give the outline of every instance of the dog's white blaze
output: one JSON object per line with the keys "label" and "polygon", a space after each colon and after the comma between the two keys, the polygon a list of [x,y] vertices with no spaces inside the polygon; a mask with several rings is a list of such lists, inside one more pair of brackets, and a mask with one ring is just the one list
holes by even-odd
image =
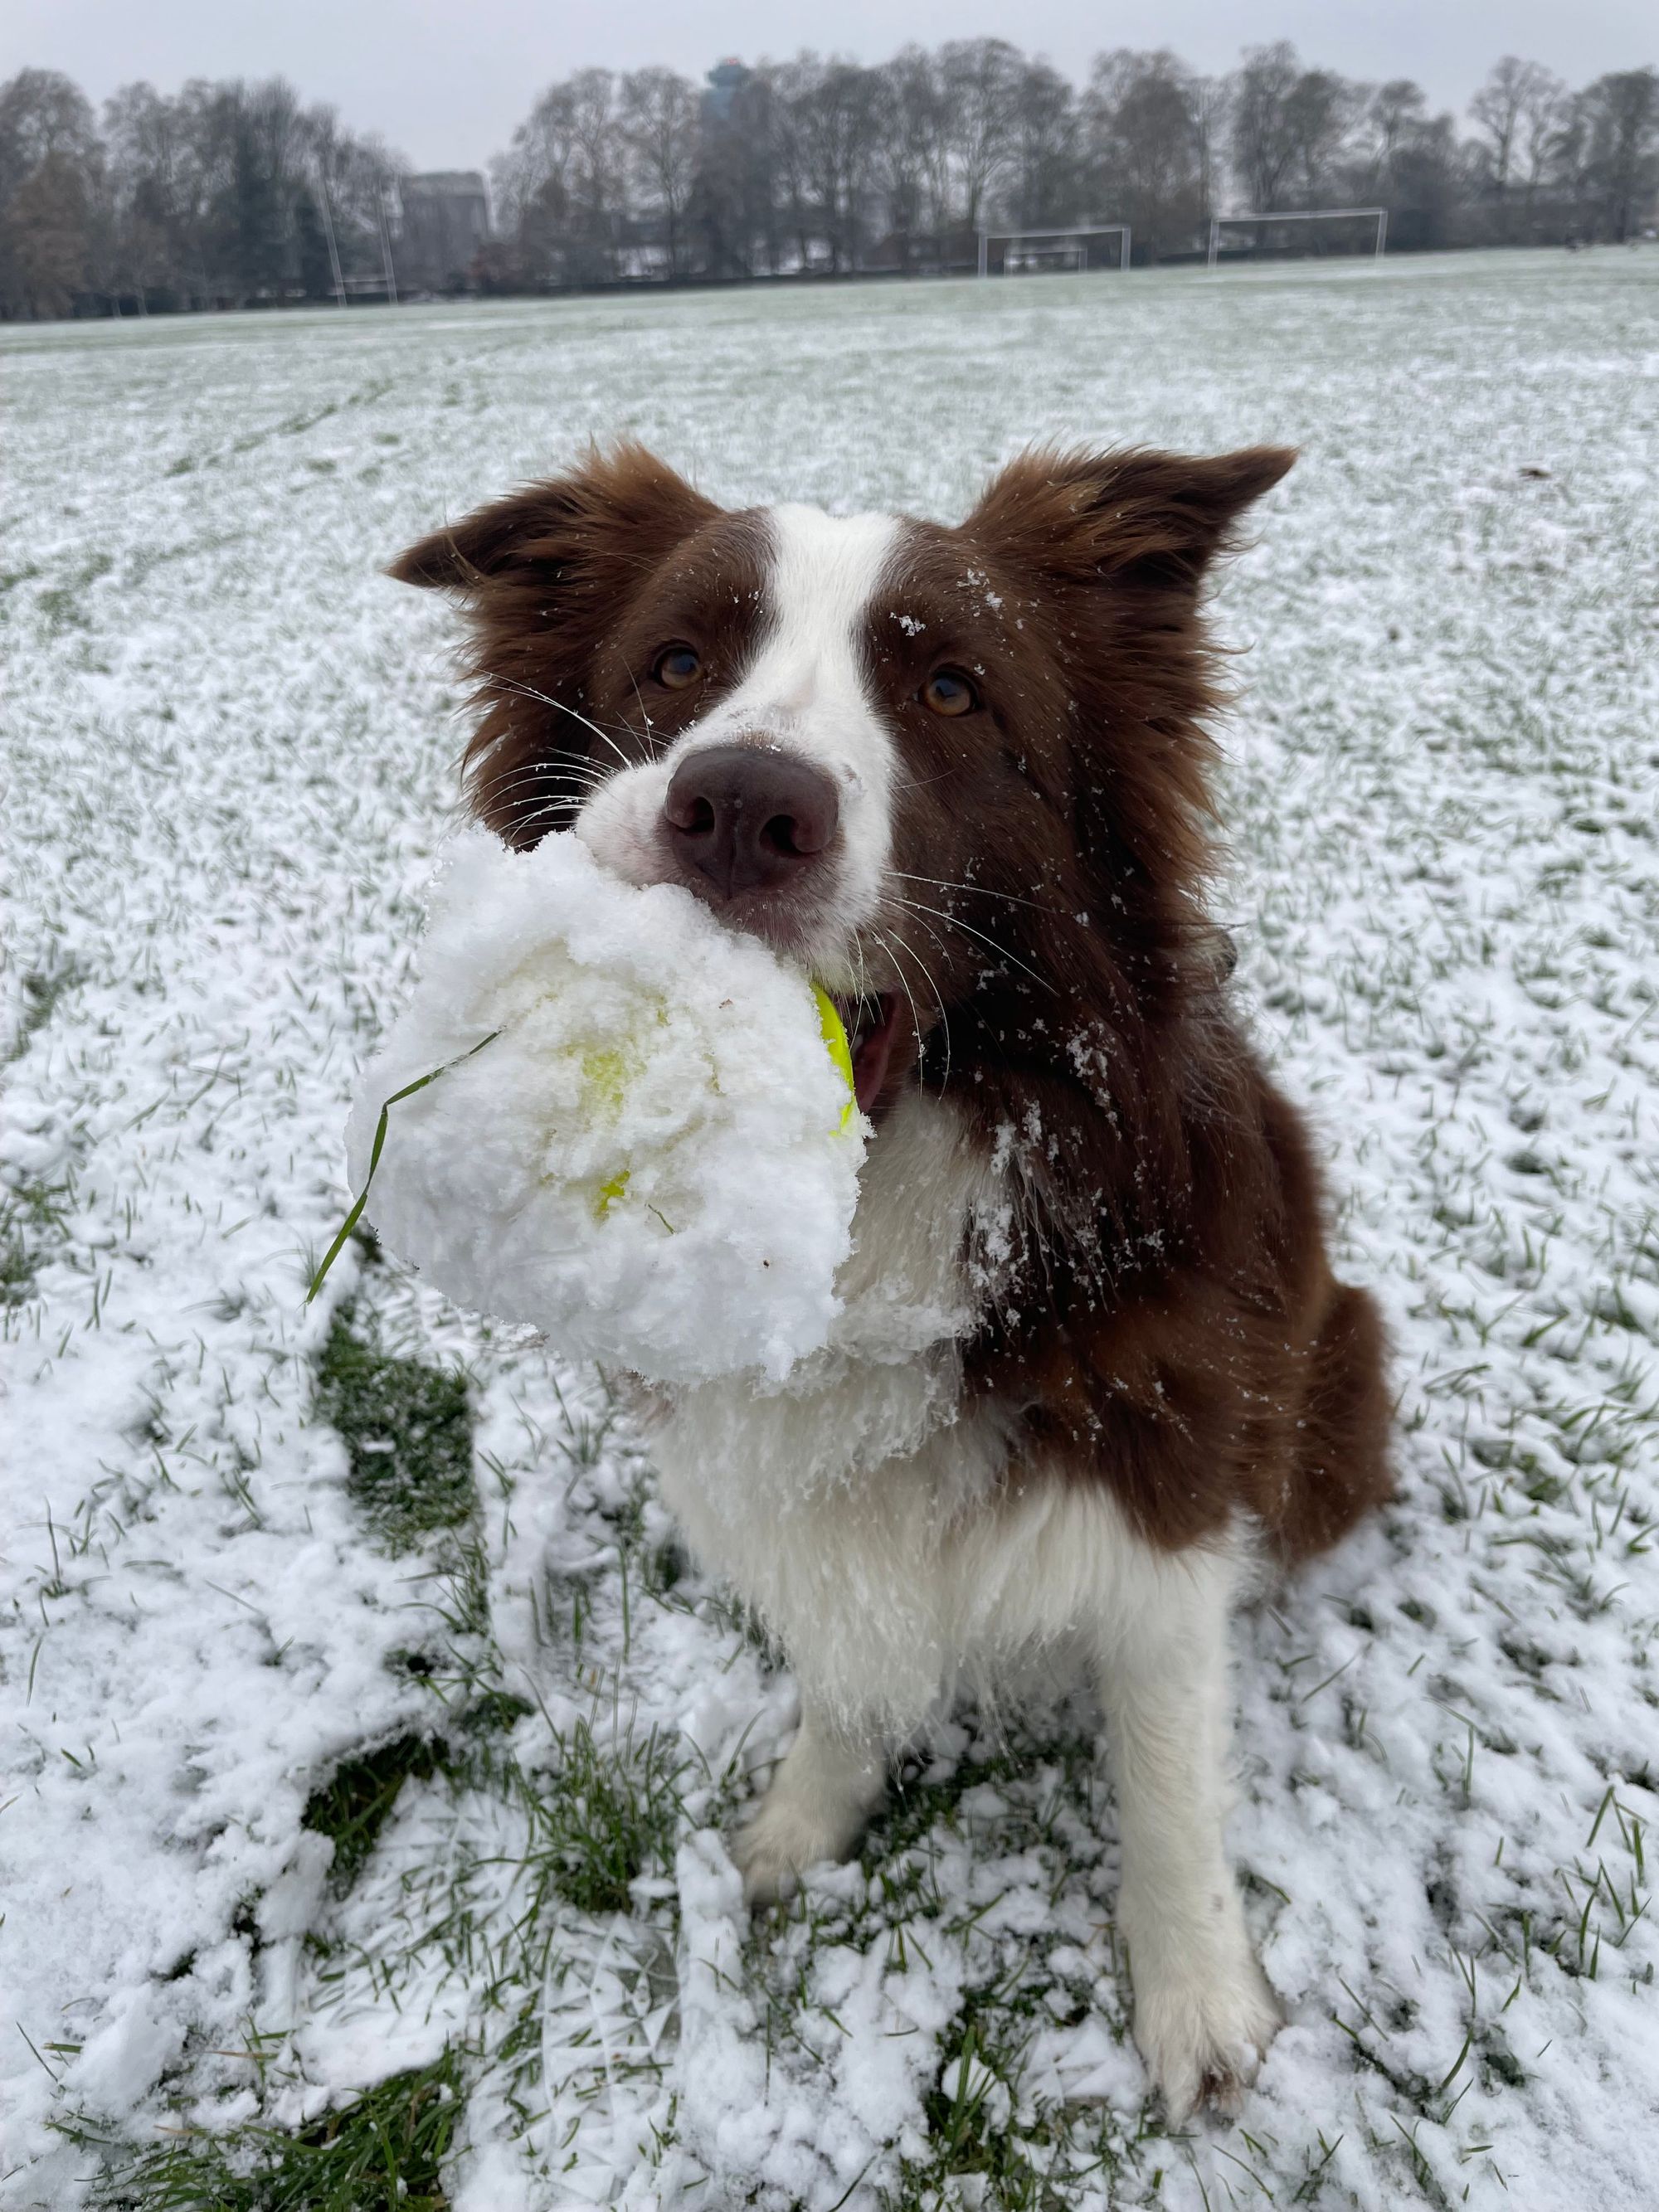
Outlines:
{"label": "dog's white blaze", "polygon": [[851,930],[872,918],[880,902],[884,872],[890,860],[890,804],[894,770],[894,740],[871,695],[861,641],[867,613],[900,533],[895,518],[875,514],[835,518],[811,507],[791,505],[772,510],[769,518],[774,554],[768,592],[774,617],[754,660],[734,690],[682,741],[682,753],[750,734],[802,755],[831,774],[840,794],[842,838],[834,919],[822,966],[838,966]]}
{"label": "dog's white blaze", "polygon": [[732,690],[654,763],[611,776],[583,810],[575,828],[602,864],[630,882],[658,881],[665,872],[658,823],[669,779],[682,760],[701,749],[740,738],[799,753],[832,775],[840,796],[842,833],[831,907],[810,949],[817,972],[832,981],[846,965],[851,932],[876,913],[889,860],[895,741],[872,696],[861,643],[867,614],[899,537],[900,525],[893,517],[870,514],[837,519],[810,507],[789,505],[768,512],[771,557],[766,590],[769,617],[752,659]]}

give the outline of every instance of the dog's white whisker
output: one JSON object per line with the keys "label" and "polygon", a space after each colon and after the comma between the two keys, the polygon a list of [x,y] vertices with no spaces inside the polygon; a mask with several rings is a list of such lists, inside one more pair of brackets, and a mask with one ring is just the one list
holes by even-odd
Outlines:
{"label": "dog's white whisker", "polygon": [[568,786],[586,796],[604,781],[603,776],[592,778],[577,774],[564,767],[537,775],[527,775],[514,779],[511,785],[489,786],[487,794],[492,809],[513,808],[525,802],[526,794],[531,801],[544,795],[568,795]]}
{"label": "dog's white whisker", "polygon": [[932,914],[950,927],[958,929],[984,945],[1011,965],[1030,976],[1043,988],[1053,992],[1056,988],[1050,981],[988,935],[949,913],[896,894],[896,903],[919,915]]}
{"label": "dog's white whisker", "polygon": [[562,701],[516,679],[496,672],[483,672],[489,684],[513,692],[568,715],[609,745],[623,768],[634,766],[629,757],[612,736],[590,718]]}
{"label": "dog's white whisker", "polygon": [[512,771],[496,779],[495,787],[507,790],[520,781],[549,775],[587,775],[599,781],[617,771],[601,763],[593,762],[590,757],[570,748],[545,748],[535,761],[523,763]]}
{"label": "dog's white whisker", "polygon": [[890,867],[885,872],[896,880],[925,883],[946,890],[958,890],[969,896],[987,897],[1029,908],[1057,919],[1074,921],[1077,917],[1063,914],[1042,902],[976,883],[941,879]]}
{"label": "dog's white whisker", "polygon": [[[899,971],[899,954],[903,951],[916,963],[933,994],[939,1012],[945,1047],[945,1065],[940,1085],[941,1091],[948,1086],[951,1064],[951,1042],[948,1014],[943,997],[929,969],[917,950],[905,943],[901,935],[877,933],[894,961],[896,973]],[[921,1030],[919,1016],[912,1000],[913,1018],[915,1022],[918,1047],[918,1081],[921,1080]]]}
{"label": "dog's white whisker", "polygon": [[[884,944],[894,959],[895,974],[910,1008],[914,1033],[919,1047],[922,1033],[921,1018],[909,985],[897,960],[892,943],[883,933],[876,933],[880,941]],[[916,1076],[919,1087],[921,1081],[921,1054],[918,1048]]]}

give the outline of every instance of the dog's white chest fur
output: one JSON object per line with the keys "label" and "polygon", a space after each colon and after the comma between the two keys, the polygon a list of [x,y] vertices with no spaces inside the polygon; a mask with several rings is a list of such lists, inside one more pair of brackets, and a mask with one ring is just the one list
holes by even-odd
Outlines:
{"label": "dog's white chest fur", "polygon": [[795,1667],[836,1705],[923,1711],[941,1677],[945,1631],[939,1583],[955,1529],[969,1520],[996,1480],[1003,1456],[988,1421],[963,1409],[960,1343],[974,1310],[962,1254],[984,1181],[952,1109],[911,1093],[896,1108],[866,1159],[853,1251],[839,1284],[845,1306],[829,1345],[776,1390],[759,1390],[744,1376],[679,1391],[662,1404],[651,1443],[664,1493],[698,1553],[736,1586],[783,1642]]}
{"label": "dog's white chest fur", "polygon": [[1255,1960],[1224,1852],[1227,1614],[1247,1553],[1239,1538],[1175,1555],[1155,1549],[1129,1527],[1107,1487],[1021,1462],[1003,1416],[963,1395],[961,1346],[975,1307],[966,1252],[997,1248],[998,1177],[975,1159],[951,1109],[913,1093],[892,1114],[867,1160],[838,1340],[781,1390],[761,1395],[739,1380],[702,1385],[660,1405],[653,1445],[664,1492],[698,1552],[744,1595],[782,1641],[802,1690],[803,1722],[760,1809],[733,1844],[750,1899],[777,1897],[812,1863],[845,1854],[883,1791],[884,1746],[915,1730],[943,1690],[963,1676],[982,1689],[1033,1651],[1076,1647],[1095,1672],[1115,1734],[1124,1866],[1118,1916],[1135,1960],[1137,2033],[1173,2113],[1184,2116],[1206,2091],[1235,2103],[1277,2025],[1275,2002]]}
{"label": "dog's white chest fur", "polygon": [[830,1345],[776,1391],[757,1392],[747,1377],[708,1382],[661,1401],[651,1442],[664,1493],[700,1557],[732,1582],[777,1635],[797,1673],[824,1707],[907,1731],[952,1680],[999,1668],[1034,1644],[1057,1643],[1108,1608],[1131,1616],[1151,1596],[1158,1564],[1103,1490],[1074,1486],[1012,1459],[1006,1416],[963,1395],[961,1344],[974,1319],[977,1296],[966,1254],[994,1240],[1000,1181],[969,1146],[953,1109],[912,1092],[895,1109],[870,1153],[842,1291],[847,1305]]}

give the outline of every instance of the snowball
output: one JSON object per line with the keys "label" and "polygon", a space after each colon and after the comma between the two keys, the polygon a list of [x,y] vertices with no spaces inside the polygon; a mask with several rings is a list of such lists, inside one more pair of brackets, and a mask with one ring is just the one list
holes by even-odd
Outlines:
{"label": "snowball", "polygon": [[656,1381],[690,1382],[754,1366],[777,1381],[823,1343],[840,1308],[834,1278],[847,1255],[866,1127],[853,1102],[844,1038],[809,982],[756,940],[731,933],[682,888],[629,886],[604,872],[574,834],[557,834],[523,854],[474,829],[453,842],[432,890],[421,979],[406,1010],[362,1079],[347,1136],[353,1187],[365,1186],[382,1105],[439,1068],[442,1074],[392,1105],[366,1210],[385,1243],[459,1304],[538,1328],[568,1353],[628,1367]]}

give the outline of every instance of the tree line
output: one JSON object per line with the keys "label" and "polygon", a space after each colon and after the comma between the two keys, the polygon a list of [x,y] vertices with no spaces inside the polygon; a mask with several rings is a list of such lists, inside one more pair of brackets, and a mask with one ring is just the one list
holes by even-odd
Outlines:
{"label": "tree line", "polygon": [[170,98],[143,82],[125,87],[106,103],[100,119],[76,86],[59,73],[27,69],[0,88],[0,314],[11,318],[249,304],[291,297],[324,299],[384,268],[397,179],[408,167],[374,138],[349,133],[327,106],[305,106],[287,82],[192,82]]}
{"label": "tree line", "polygon": [[[1460,123],[1406,77],[1370,85],[1304,64],[1285,42],[1247,50],[1231,74],[1203,76],[1166,50],[1103,53],[1081,85],[999,39],[904,49],[876,67],[811,53],[752,68],[722,63],[703,87],[668,69],[583,70],[548,87],[492,167],[494,233],[441,279],[446,289],[501,291],[643,282],[971,266],[977,228],[1128,222],[1139,262],[1200,252],[1211,214],[1361,204],[1387,208],[1396,246],[1631,239],[1652,222],[1659,183],[1659,70],[1613,71],[1576,90],[1539,64],[1507,56],[1495,66]],[[173,97],[136,83],[94,111],[67,77],[27,70],[0,89],[0,315],[27,316],[329,298],[395,286],[405,161],[281,82],[191,83]]]}

